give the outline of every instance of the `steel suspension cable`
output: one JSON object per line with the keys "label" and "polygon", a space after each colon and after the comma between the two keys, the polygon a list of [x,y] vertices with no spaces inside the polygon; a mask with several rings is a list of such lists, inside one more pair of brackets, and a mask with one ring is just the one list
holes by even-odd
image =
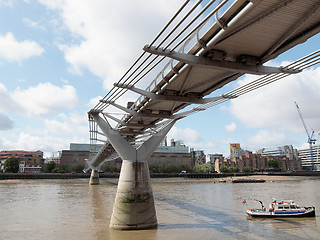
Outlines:
{"label": "steel suspension cable", "polygon": [[[151,44],[158,40],[158,39],[169,26],[174,20],[181,12],[186,6],[190,1],[191,0],[186,0],[185,2],[175,14],[169,21],[156,37],[152,42]],[[145,52],[143,52],[133,64],[120,79],[118,82],[119,84],[125,77],[134,67],[142,58],[145,54]],[[104,101],[108,99],[107,97],[109,96],[113,96],[117,92],[118,88],[114,87],[112,87],[112,88],[106,95],[103,99]],[[94,108],[96,110],[100,110],[105,108],[106,107],[102,108],[103,103],[99,102]],[[141,66],[141,64],[140,64],[134,72],[136,72],[138,68],[142,67]]]}

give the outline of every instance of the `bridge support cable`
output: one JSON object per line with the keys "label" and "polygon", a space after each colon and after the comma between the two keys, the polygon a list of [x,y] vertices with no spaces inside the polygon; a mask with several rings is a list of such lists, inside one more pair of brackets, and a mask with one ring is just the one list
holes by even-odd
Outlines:
{"label": "bridge support cable", "polygon": [[[135,111],[121,106],[115,103],[109,103],[121,109],[122,110],[139,117],[170,119],[180,119],[200,111],[202,111],[222,103],[231,99],[235,98],[252,91],[267,85],[291,75],[287,73],[276,73],[274,74],[269,74],[237,88],[229,92],[218,97],[206,98],[211,101],[200,104],[188,111],[177,113],[172,115],[166,114],[138,113]],[[308,68],[320,63],[320,49],[281,68],[300,72]],[[156,131],[157,127],[161,126],[161,123],[155,125],[145,124],[131,124],[124,122],[113,117],[107,113],[102,113],[113,120],[116,120],[120,125],[135,128],[141,128],[145,129],[141,136],[143,139],[146,135],[150,136]],[[97,128],[96,123],[91,121],[90,125],[95,129]],[[96,130],[95,137],[100,133]],[[130,88],[130,86],[121,86]],[[146,95],[148,95],[144,92],[141,92]],[[121,131],[121,128],[117,129]],[[146,130],[150,128],[150,131]]]}
{"label": "bridge support cable", "polygon": [[[110,227],[114,229],[124,230],[133,229],[140,229],[157,228],[157,221],[153,195],[151,186],[149,170],[147,161],[151,156],[154,151],[177,120],[173,120],[160,131],[153,135],[140,146],[136,149],[121,136],[119,132],[111,128],[110,124],[96,113],[91,113],[91,116],[106,136],[123,161],[120,174],[115,202],[110,223]],[[92,170],[93,180],[97,181],[96,172]]]}
{"label": "bridge support cable", "polygon": [[[173,20],[177,18],[181,11],[186,6],[188,1],[183,5],[169,22],[164,28],[152,42],[151,44],[156,43],[157,40],[159,40],[161,44],[156,45],[160,48],[162,43],[163,45],[169,37],[174,36],[172,41],[164,47],[169,48],[179,37],[184,38],[172,49],[175,49],[183,43],[187,44],[191,39],[187,41],[187,38],[193,38],[198,32],[196,31],[203,27],[204,24],[221,8],[229,2],[226,0],[221,1],[215,6],[212,5],[217,1],[213,0],[201,9],[199,3],[200,1],[196,2],[189,12],[183,16],[179,23],[173,26],[174,32],[173,30],[161,40],[160,38],[163,33],[171,26],[174,21]],[[139,76],[147,74],[159,64],[164,58],[155,63],[151,63],[156,59],[149,61],[150,55],[145,56],[145,51],[135,62],[117,83],[135,84],[141,80],[144,76],[137,78]],[[128,90],[115,87],[113,87],[109,92],[103,99],[105,101],[115,101],[124,94]],[[103,102],[99,102],[93,109],[101,111],[105,109],[108,105]],[[196,21],[200,21],[193,30],[188,33],[183,37],[182,36]],[[181,31],[175,35],[175,32],[182,23],[186,23],[188,27],[186,27]],[[190,13],[196,11],[200,11],[197,15],[190,20],[187,19],[191,16]],[[213,10],[210,12],[208,7],[213,7]],[[237,2],[246,2],[243,0],[241,0]],[[133,77],[134,73],[138,73],[138,74]],[[138,72],[139,68],[143,70]],[[184,46],[182,46],[181,49],[182,50]],[[202,18],[203,20],[198,20]]]}
{"label": "bridge support cable", "polygon": [[[278,73],[276,74],[270,74],[253,81],[234,90],[227,93],[232,95],[239,96],[249,92],[266,85],[281,79],[290,75],[291,74],[283,73]],[[320,50],[318,50],[314,52],[289,64],[282,69],[284,69],[300,71],[302,71],[306,69],[319,63],[320,63]]]}
{"label": "bridge support cable", "polygon": [[[269,74],[244,85],[222,95],[220,99],[203,104],[201,104],[188,111],[176,114],[172,116],[173,119],[177,118],[183,118],[190,115],[207,109],[237,97],[267,85],[291,75],[287,73],[276,73],[274,74]],[[320,63],[320,50],[318,50],[281,68],[292,70],[296,72],[300,72],[308,68]]]}
{"label": "bridge support cable", "polygon": [[[143,52],[125,73],[93,109],[88,112],[91,150],[88,163],[92,170],[92,182],[99,179],[97,171],[105,161],[110,161],[120,157],[123,162],[110,226],[115,229],[144,229],[157,227],[157,221],[147,161],[161,141],[177,120],[240,96],[320,63],[320,54],[319,50],[284,67],[269,67],[262,64],[320,32],[320,4],[309,1],[286,0],[275,5],[272,1],[254,0],[214,0],[206,1],[206,5],[202,4],[203,0],[190,1],[186,0],[174,15],[150,44],[146,45]],[[219,96],[204,98],[209,94],[248,73],[264,76]],[[127,107],[121,106],[119,99],[130,91],[140,94],[135,102],[128,102]],[[121,120],[108,110],[114,107],[121,110]],[[113,129],[108,121],[115,121],[117,125]],[[182,110],[192,104],[197,105],[189,110]],[[288,12],[296,13],[288,18]],[[140,86],[147,86],[143,91]],[[101,134],[106,140],[100,139]]]}
{"label": "bridge support cable", "polygon": [[[147,61],[150,56],[151,55],[148,56],[143,60],[145,53],[144,51],[133,64],[120,79],[118,82],[119,83],[132,71],[133,71],[127,78],[125,81],[126,83],[134,73],[138,71]],[[152,44],[156,42],[165,31],[173,22],[182,11],[187,5],[190,1],[191,0],[186,0],[185,2],[180,8],[169,21],[156,37],[151,43]],[[122,92],[119,93],[119,89],[121,92],[121,89],[114,87],[107,93],[107,95],[102,99],[105,100],[109,99],[109,97],[112,97],[117,98],[118,95],[119,97],[124,93]],[[99,110],[103,110],[105,107],[100,101],[94,108],[94,109]],[[135,67],[141,60],[142,62],[139,66]]]}
{"label": "bridge support cable", "polygon": [[[109,103],[121,109],[122,110],[139,117],[170,119],[174,119],[177,120],[198,112],[205,110],[209,108],[217,105],[229,100],[235,98],[252,91],[267,85],[291,75],[287,73],[277,73],[273,74],[269,74],[237,88],[229,92],[218,97],[206,98],[211,101],[200,104],[190,110],[183,112],[177,113],[172,115],[166,114],[138,113],[135,111],[121,106],[115,103]],[[297,71],[302,71],[308,68],[320,63],[320,49],[281,68]],[[163,123],[160,123],[155,125],[145,124],[130,124],[117,119],[111,116],[111,114],[103,113],[107,117],[117,121],[120,125],[135,128],[140,128],[146,129],[141,134],[141,138],[149,137],[156,132],[158,127]],[[97,131],[96,123],[91,121],[90,127],[92,125],[96,132],[95,135],[102,134]],[[130,88],[130,86],[122,86],[126,87]],[[117,129],[121,131],[121,128]]]}

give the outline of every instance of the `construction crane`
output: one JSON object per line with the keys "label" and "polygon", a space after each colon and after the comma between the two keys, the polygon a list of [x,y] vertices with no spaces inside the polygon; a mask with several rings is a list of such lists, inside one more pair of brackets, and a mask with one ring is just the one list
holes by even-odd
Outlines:
{"label": "construction crane", "polygon": [[296,102],[294,102],[296,106],[300,117],[306,132],[308,137],[308,141],[310,149],[310,153],[312,168],[312,172],[314,169],[314,161],[313,157],[312,144],[315,144],[316,140],[316,139],[313,138],[314,131],[312,129],[312,133],[310,135],[308,131],[308,130],[304,121],[298,105]]}

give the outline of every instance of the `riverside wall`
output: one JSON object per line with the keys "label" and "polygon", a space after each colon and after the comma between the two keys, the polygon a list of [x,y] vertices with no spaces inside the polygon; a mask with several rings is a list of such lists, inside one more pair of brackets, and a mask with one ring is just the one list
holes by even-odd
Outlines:
{"label": "riverside wall", "polygon": [[[298,172],[266,172],[248,173],[250,174],[244,173],[182,173],[184,174],[178,173],[150,173],[150,178],[169,178],[180,177],[192,179],[211,178],[220,178],[233,177],[252,176],[256,175],[265,176],[320,176],[320,171],[313,171],[315,172],[307,171],[302,171]],[[85,178],[90,178],[90,173],[0,173],[0,180],[17,179],[64,179]],[[119,178],[119,173],[99,173],[99,178]]]}

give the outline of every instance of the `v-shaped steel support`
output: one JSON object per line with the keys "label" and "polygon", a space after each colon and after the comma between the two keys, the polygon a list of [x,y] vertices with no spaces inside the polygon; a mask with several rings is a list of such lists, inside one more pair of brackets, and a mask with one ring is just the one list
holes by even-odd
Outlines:
{"label": "v-shaped steel support", "polygon": [[158,226],[157,221],[153,195],[151,186],[150,175],[147,161],[165,136],[177,120],[177,119],[170,121],[163,129],[156,133],[145,142],[137,149],[130,145],[119,133],[119,132],[111,128],[110,124],[96,113],[90,115],[91,116],[106,136],[123,161],[121,168],[116,197],[110,222],[110,227],[114,229],[125,230],[131,230],[155,228]]}
{"label": "v-shaped steel support", "polygon": [[135,161],[147,161],[152,154],[166,135],[172,127],[177,120],[177,119],[172,120],[172,121],[159,132],[155,134],[151,137],[145,142],[137,149],[132,146],[120,135],[118,131],[114,130],[110,125],[108,121],[103,119],[97,114],[90,114],[102,131],[106,136],[113,147],[120,156],[122,160]]}

